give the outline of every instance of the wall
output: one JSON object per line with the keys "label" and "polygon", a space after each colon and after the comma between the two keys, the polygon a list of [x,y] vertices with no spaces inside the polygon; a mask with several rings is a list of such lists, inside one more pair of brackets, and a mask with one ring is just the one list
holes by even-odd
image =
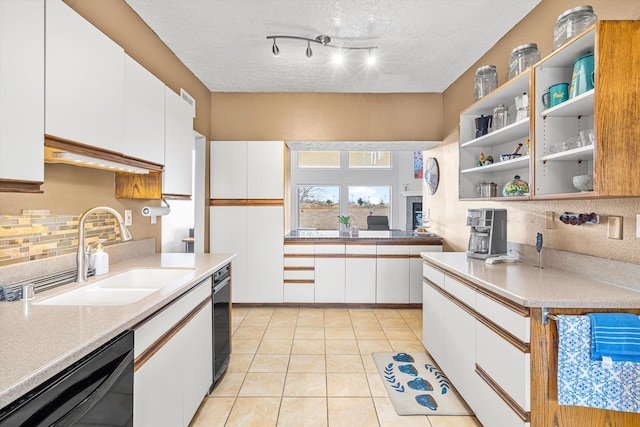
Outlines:
{"label": "wall", "polygon": [[[556,0],[543,0],[538,6],[443,93],[444,123],[443,127],[444,143],[426,152],[424,157],[433,156],[440,160],[441,168],[440,186],[435,196],[424,195],[425,206],[431,208],[431,224],[434,231],[446,238],[445,250],[454,251],[465,250],[468,240],[468,229],[465,225],[466,209],[481,207],[506,208],[508,212],[508,237],[510,241],[534,245],[536,232],[543,232],[545,245],[552,248],[640,264],[640,240],[635,237],[636,213],[640,213],[640,199],[624,199],[569,201],[538,201],[501,203],[493,202],[462,202],[458,200],[458,114],[473,103],[473,90],[475,70],[481,65],[494,64],[498,67],[499,84],[505,83],[508,76],[507,64],[511,50],[519,44],[537,42],[542,58],[552,52],[552,40],[553,28],[559,14],[566,10],[584,4],[578,1]],[[594,212],[604,215],[614,215],[623,216],[624,240],[611,240],[606,237],[606,225],[586,226],[574,226],[562,224],[556,219],[554,229],[545,229],[545,211],[553,211],[557,216],[564,212]],[[588,2],[600,19],[640,19],[640,3],[636,0],[622,0],[614,1],[600,0]]]}

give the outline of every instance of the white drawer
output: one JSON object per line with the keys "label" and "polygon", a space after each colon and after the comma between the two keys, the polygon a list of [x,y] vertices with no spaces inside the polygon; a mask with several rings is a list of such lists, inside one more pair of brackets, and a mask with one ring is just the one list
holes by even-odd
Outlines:
{"label": "white drawer", "polygon": [[284,302],[303,303],[314,303],[314,284],[284,284]]}
{"label": "white drawer", "polygon": [[315,253],[316,255],[325,254],[345,254],[345,246],[343,243],[342,245],[338,244],[335,245],[329,244],[325,245],[315,245]]}
{"label": "white drawer", "polygon": [[494,427],[527,427],[531,424],[523,421],[481,378],[478,378],[476,392],[473,398],[473,410],[476,414],[476,418],[481,422],[483,426]]}
{"label": "white drawer", "polygon": [[475,309],[476,303],[476,291],[470,287],[462,283],[448,275],[445,275],[444,282],[444,289],[449,293],[470,307]]}
{"label": "white drawer", "polygon": [[410,245],[377,245],[377,255],[410,255]]}
{"label": "white drawer", "polygon": [[482,315],[520,339],[525,342],[530,342],[530,317],[524,317],[496,301],[491,299],[480,293],[476,295],[476,310]]}
{"label": "white drawer", "polygon": [[445,273],[435,268],[424,261],[423,266],[423,277],[442,288],[444,288],[444,281]]}
{"label": "white drawer", "polygon": [[503,389],[526,411],[530,411],[530,354],[521,351],[481,323],[477,321],[476,334],[476,363],[489,374],[498,385]]}
{"label": "white drawer", "polygon": [[442,252],[442,245],[411,245],[410,248],[410,254],[414,255],[419,254],[422,252]]}
{"label": "white drawer", "polygon": [[211,276],[203,281],[195,288],[172,303],[136,329],[134,333],[134,357],[136,357],[182,319],[203,300],[211,297],[212,287],[212,283]]}
{"label": "white drawer", "polygon": [[359,254],[372,255],[376,255],[377,251],[375,243],[371,245],[346,245],[346,254]]}
{"label": "white drawer", "polygon": [[284,280],[314,280],[315,274],[314,270],[284,270]]}
{"label": "white drawer", "polygon": [[285,241],[284,248],[284,254],[314,254],[314,244],[303,245],[305,244],[288,244],[287,245]]}
{"label": "white drawer", "polygon": [[289,266],[294,267],[313,267],[315,263],[315,260],[313,256],[309,257],[284,257],[284,265],[285,267]]}

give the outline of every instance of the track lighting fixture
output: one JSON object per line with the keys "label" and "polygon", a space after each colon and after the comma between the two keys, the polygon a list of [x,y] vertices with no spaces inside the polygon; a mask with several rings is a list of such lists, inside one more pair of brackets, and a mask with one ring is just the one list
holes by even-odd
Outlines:
{"label": "track lighting fixture", "polygon": [[326,47],[334,48],[339,50],[333,58],[334,63],[338,64],[342,62],[342,52],[348,50],[368,50],[369,55],[366,61],[368,65],[373,65],[375,62],[375,57],[372,53],[372,50],[377,49],[377,46],[339,46],[331,43],[331,37],[326,35],[320,35],[314,38],[310,38],[298,36],[284,35],[268,35],[266,39],[273,39],[272,54],[277,57],[281,51],[277,45],[277,39],[289,39],[307,41],[306,57],[310,59],[313,57],[313,52],[311,48],[311,42],[316,43]]}

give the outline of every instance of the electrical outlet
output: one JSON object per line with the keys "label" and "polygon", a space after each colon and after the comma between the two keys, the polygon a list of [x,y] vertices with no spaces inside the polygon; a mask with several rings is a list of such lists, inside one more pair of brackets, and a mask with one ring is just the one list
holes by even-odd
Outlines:
{"label": "electrical outlet", "polygon": [[607,237],[611,239],[622,240],[622,236],[623,224],[622,217],[618,216],[608,216],[608,226]]}
{"label": "electrical outlet", "polygon": [[553,229],[554,227],[554,212],[552,211],[546,211],[545,216],[545,228],[548,229]]}
{"label": "electrical outlet", "polygon": [[125,226],[132,226],[132,210],[125,210],[124,213],[125,215],[124,220],[125,222]]}

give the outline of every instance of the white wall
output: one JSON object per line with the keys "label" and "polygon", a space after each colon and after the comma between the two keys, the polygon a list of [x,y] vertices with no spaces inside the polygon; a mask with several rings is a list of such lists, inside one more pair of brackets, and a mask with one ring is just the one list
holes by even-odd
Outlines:
{"label": "white wall", "polygon": [[[296,151],[291,151],[291,191],[290,198],[292,202],[291,223],[294,228],[298,222],[297,209],[297,184],[328,184],[341,186],[341,200],[348,200],[348,185],[391,186],[391,206],[390,227],[396,229],[406,230],[406,200],[400,193],[405,190],[405,184],[408,184],[409,191],[422,191],[422,179],[414,179],[413,166],[413,151],[393,151],[392,156],[392,169],[388,170],[373,169],[367,170],[351,170],[347,168],[337,169],[297,169],[298,157]],[[342,152],[343,157],[347,155],[347,152]],[[342,164],[346,164],[343,160]]]}
{"label": "white wall", "polygon": [[186,252],[186,246],[182,239],[189,236],[189,229],[194,227],[194,218],[195,212],[193,200],[173,200],[169,201],[171,208],[171,214],[162,217],[162,252],[177,253]]}

